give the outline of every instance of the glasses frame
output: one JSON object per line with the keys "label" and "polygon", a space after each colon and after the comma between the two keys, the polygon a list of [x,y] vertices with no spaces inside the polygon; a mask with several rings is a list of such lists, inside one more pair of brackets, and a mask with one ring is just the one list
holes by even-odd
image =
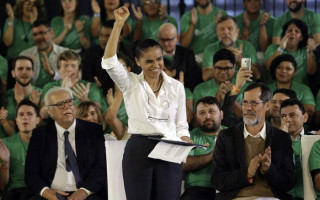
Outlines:
{"label": "glasses frame", "polygon": [[50,107],[55,106],[59,109],[64,109],[66,104],[68,104],[70,106],[74,106],[74,98],[70,98],[69,99],[62,101],[55,103],[57,104],[52,104],[48,106]]}

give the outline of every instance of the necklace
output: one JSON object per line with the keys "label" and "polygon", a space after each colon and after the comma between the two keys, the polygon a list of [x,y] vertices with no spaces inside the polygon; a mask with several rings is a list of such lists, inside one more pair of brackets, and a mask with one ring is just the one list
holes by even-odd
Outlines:
{"label": "necklace", "polygon": [[25,155],[25,157],[27,153],[27,149],[24,144],[20,136],[19,134],[19,136],[21,145],[22,145]]}
{"label": "necklace", "polygon": [[30,42],[29,41],[28,35],[29,31],[30,33],[31,27],[28,28],[28,30],[26,30],[25,24],[22,19],[22,24],[24,35],[24,39],[22,40],[26,43]]}
{"label": "necklace", "polygon": [[160,74],[159,80],[159,84],[157,88],[157,89],[153,90],[151,90],[155,93],[159,91],[162,85],[163,79],[161,75]]}

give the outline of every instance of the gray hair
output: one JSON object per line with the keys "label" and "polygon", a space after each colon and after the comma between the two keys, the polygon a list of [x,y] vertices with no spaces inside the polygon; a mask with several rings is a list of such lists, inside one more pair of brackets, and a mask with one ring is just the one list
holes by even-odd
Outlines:
{"label": "gray hair", "polygon": [[48,90],[49,91],[45,94],[44,99],[45,106],[47,111],[48,111],[50,102],[49,102],[52,95],[60,91],[64,91],[68,93],[69,93],[70,96],[73,97],[73,93],[71,89],[67,87],[64,87],[56,86],[52,88]]}

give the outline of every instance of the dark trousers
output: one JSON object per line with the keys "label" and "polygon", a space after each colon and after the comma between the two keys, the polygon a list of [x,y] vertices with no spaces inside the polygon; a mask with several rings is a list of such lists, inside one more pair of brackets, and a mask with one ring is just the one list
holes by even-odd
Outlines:
{"label": "dark trousers", "polygon": [[172,163],[156,159],[148,158],[148,156],[158,142],[148,139],[147,137],[133,134],[126,144],[122,162],[124,183],[127,200],[177,200],[180,198],[182,178],[182,165],[180,164]]}
{"label": "dark trousers", "polygon": [[181,197],[180,200],[214,200],[215,198],[215,190],[211,187],[212,188],[206,187],[189,187],[191,188],[187,188]]}
{"label": "dark trousers", "polygon": [[15,188],[17,189],[13,189],[4,193],[2,200],[27,200],[32,194],[25,188]]}

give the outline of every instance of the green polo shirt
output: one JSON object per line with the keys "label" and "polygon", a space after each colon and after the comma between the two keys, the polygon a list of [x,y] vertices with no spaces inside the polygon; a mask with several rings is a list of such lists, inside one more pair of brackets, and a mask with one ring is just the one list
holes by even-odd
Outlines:
{"label": "green polo shirt", "polygon": [[301,144],[301,140],[297,140],[299,141],[292,141],[293,157],[293,159],[295,166],[296,184],[288,193],[294,197],[295,198],[299,198],[303,199],[304,197],[303,182],[302,163],[302,159]]}
{"label": "green polo shirt", "polygon": [[[313,145],[311,149],[308,162],[309,164],[309,170],[310,172],[317,169],[320,169],[320,139],[313,144]],[[315,186],[313,187],[317,197],[316,200],[320,200],[320,192]]]}
{"label": "green polo shirt", "polygon": [[5,144],[8,149],[10,153],[10,174],[9,181],[6,187],[6,191],[9,191],[16,188],[24,188],[26,187],[25,180],[24,182],[25,175],[24,171],[25,165],[26,155],[29,143],[28,142],[24,142],[20,139],[20,135],[19,133],[15,133],[14,135],[7,137],[3,139],[3,143]]}
{"label": "green polo shirt", "polygon": [[[293,81],[290,89],[294,91],[296,93],[298,101],[299,100],[304,105],[311,105],[315,106],[315,100],[313,94],[308,86],[304,84],[298,83],[294,81]],[[268,84],[269,89],[270,88],[272,94],[276,89],[277,89],[275,80],[272,84]]]}
{"label": "green polo shirt", "polygon": [[[283,54],[288,54],[292,55],[295,59],[297,63],[297,70],[293,80],[299,83],[306,84],[308,85],[309,84],[309,80],[307,74],[306,67],[307,69],[307,52],[305,47],[303,48],[299,48],[295,51],[294,52],[285,50],[284,49]],[[274,53],[278,49],[280,45],[278,44],[273,44],[269,45],[265,53],[264,58],[264,62],[266,62]],[[268,73],[267,78],[267,82],[268,84],[274,81],[272,79],[270,73]]]}
{"label": "green polo shirt", "polygon": [[[203,168],[199,170],[186,173],[185,180],[185,188],[194,187],[192,186],[205,187],[213,187],[211,181],[212,167],[212,163],[209,163],[208,165]],[[214,135],[208,135],[202,132],[203,131],[199,128],[194,128],[190,133],[190,139],[191,141],[192,139],[195,144],[204,144],[208,143],[209,145],[206,149],[200,148],[196,148],[190,151],[189,156],[198,156],[208,154],[212,151],[215,145],[216,137],[218,136]],[[221,130],[223,130],[227,128],[228,127],[222,126],[221,125]]]}
{"label": "green polo shirt", "polygon": [[8,63],[6,59],[0,55],[0,78],[4,80],[7,80],[8,72]]}
{"label": "green polo shirt", "polygon": [[[81,49],[82,47],[79,35],[75,27],[74,22],[73,23],[71,28],[63,40],[59,45],[65,47],[72,49]],[[63,18],[62,16],[57,16],[53,18],[51,22],[51,25],[54,31],[54,36],[55,38],[61,34],[64,30],[65,28]],[[84,26],[83,31],[85,37],[90,40],[91,35],[90,34],[90,28],[91,26],[89,17],[82,15],[76,20],[84,21],[85,22]]]}
{"label": "green polo shirt", "polygon": [[[250,42],[242,40],[237,40],[234,48],[239,48],[241,44],[243,45],[242,48],[242,52],[243,58],[251,58],[251,63],[258,63],[258,61],[256,51],[254,47]],[[213,58],[215,53],[222,48],[223,48],[219,41],[212,44],[208,45],[204,52],[203,58],[202,69],[202,70],[209,66],[213,66]]]}
{"label": "green polo shirt", "polygon": [[[249,34],[249,36],[248,41],[252,43],[255,48],[256,52],[260,50],[259,45],[260,24],[261,17],[262,15],[262,11],[260,11],[259,17],[255,20],[250,21]],[[269,19],[266,24],[266,28],[267,36],[271,38],[272,36],[273,25],[275,20],[276,19],[272,16],[270,16]],[[239,35],[243,35],[243,30],[244,32],[245,26],[243,20],[243,16],[244,12],[243,12],[235,17],[237,23],[240,30]]]}
{"label": "green polo shirt", "polygon": [[[318,33],[320,33],[320,16],[316,13],[312,11],[305,8],[304,9],[304,14],[300,20],[301,20],[306,23],[306,26],[307,24],[309,31],[308,29],[309,37],[313,38],[312,37],[312,35]],[[282,29],[283,25],[287,22],[292,19],[292,18],[289,11],[287,12],[286,12],[277,18],[274,23],[273,30],[273,37],[281,37]]]}
{"label": "green polo shirt", "polygon": [[[228,15],[225,11],[214,6],[212,6],[212,10],[209,14],[205,15],[200,14],[197,8],[196,7],[197,15],[197,23],[196,23],[192,39],[190,44],[188,48],[194,51],[195,54],[203,53],[205,49],[208,45],[213,43],[217,41],[218,40],[217,38],[215,26],[215,19],[219,11],[221,11],[221,15]],[[187,32],[189,30],[191,23],[191,11],[187,11],[181,18],[180,26],[181,29],[181,33]]]}

